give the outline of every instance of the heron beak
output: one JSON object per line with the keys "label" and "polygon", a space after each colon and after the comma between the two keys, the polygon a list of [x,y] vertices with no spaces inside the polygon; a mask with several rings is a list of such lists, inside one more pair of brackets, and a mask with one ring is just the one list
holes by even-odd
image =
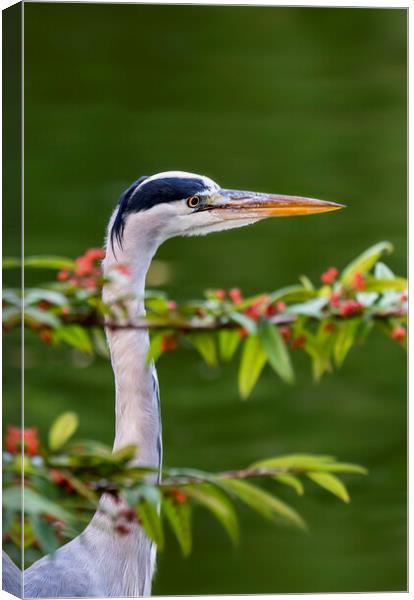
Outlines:
{"label": "heron beak", "polygon": [[344,205],[332,202],[303,197],[272,194],[226,189],[220,189],[209,208],[211,209],[226,210],[230,211],[229,218],[252,218],[259,219],[269,217],[286,217],[290,216],[314,214],[333,211],[344,208]]}

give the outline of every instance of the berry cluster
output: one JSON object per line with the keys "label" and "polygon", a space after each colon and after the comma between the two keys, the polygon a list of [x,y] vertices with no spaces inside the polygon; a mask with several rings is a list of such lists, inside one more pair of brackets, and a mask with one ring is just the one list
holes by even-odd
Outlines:
{"label": "berry cluster", "polygon": [[97,289],[102,278],[102,271],[99,263],[105,256],[105,252],[99,248],[90,248],[85,254],[78,257],[75,261],[75,267],[72,271],[67,269],[59,271],[57,277],[60,282],[68,281],[71,285],[91,290],[95,290]]}
{"label": "berry cluster", "polygon": [[38,430],[34,427],[22,430],[22,429],[9,425],[7,428],[5,443],[6,450],[11,454],[19,454],[22,450],[22,444],[24,453],[30,456],[34,456],[38,454],[39,450]]}

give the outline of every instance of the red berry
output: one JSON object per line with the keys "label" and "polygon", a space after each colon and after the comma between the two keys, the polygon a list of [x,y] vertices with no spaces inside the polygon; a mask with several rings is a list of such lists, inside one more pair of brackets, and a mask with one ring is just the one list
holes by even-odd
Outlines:
{"label": "red berry", "polygon": [[260,316],[257,306],[253,305],[249,307],[244,311],[244,313],[245,315],[254,320],[258,320]]}
{"label": "red berry", "polygon": [[172,300],[167,302],[167,308],[169,311],[173,311],[176,310],[177,306],[177,303],[174,301]]}
{"label": "red berry", "polygon": [[7,426],[7,432],[6,436],[5,443],[6,450],[12,454],[17,453],[21,446],[22,440],[22,430],[13,426]]}
{"label": "red berry", "polygon": [[277,305],[273,304],[270,304],[266,309],[266,316],[270,317],[275,315],[279,312],[278,311]]}
{"label": "red berry", "polygon": [[69,278],[70,274],[68,270],[60,270],[57,275],[57,279],[60,281],[65,281]]}
{"label": "red berry", "polygon": [[177,344],[176,339],[174,335],[163,335],[161,339],[161,352],[165,352],[173,350],[177,347]]}
{"label": "red berry", "polygon": [[268,295],[263,295],[256,299],[244,312],[244,314],[254,320],[258,320],[264,311],[264,307],[268,301]]}
{"label": "red berry", "polygon": [[288,342],[291,336],[291,330],[289,326],[283,326],[281,327],[280,328],[280,332],[285,343],[289,343]]}
{"label": "red berry", "polygon": [[8,425],[5,442],[6,450],[13,454],[20,452],[22,443],[24,444],[24,452],[30,456],[38,455],[39,446],[39,442],[37,434],[37,428],[29,428],[24,430]]}
{"label": "red berry", "polygon": [[71,483],[60,470],[56,469],[51,469],[50,473],[52,481],[67,491],[70,492],[74,491],[75,488],[73,487]]}
{"label": "red berry", "polygon": [[348,299],[343,302],[340,307],[340,312],[341,316],[346,317],[356,314],[362,311],[363,309],[363,305],[357,301],[352,299]]}
{"label": "red berry", "polygon": [[230,298],[235,304],[239,304],[243,299],[241,292],[239,288],[232,288],[229,292],[229,294],[228,294]]}
{"label": "red berry", "polygon": [[219,300],[224,300],[226,295],[224,290],[222,289],[216,289],[214,292],[214,297]]}
{"label": "red berry", "polygon": [[330,303],[332,307],[337,308],[340,306],[340,300],[341,298],[339,294],[334,292],[331,295],[330,299]]}
{"label": "red berry", "polygon": [[358,290],[364,290],[366,286],[365,279],[362,273],[357,271],[354,275],[353,282],[353,287],[357,289]]}
{"label": "red berry", "polygon": [[305,346],[306,340],[306,336],[303,334],[301,334],[292,341],[292,348],[295,349],[303,348]]}
{"label": "red berry", "polygon": [[272,316],[285,311],[286,309],[286,304],[283,302],[277,302],[272,304],[271,304],[267,307],[266,311],[266,315],[268,316]]}
{"label": "red berry", "polygon": [[52,481],[56,484],[60,486],[64,485],[66,481],[66,479],[59,469],[50,469],[50,474]]}
{"label": "red berry", "polygon": [[321,279],[322,283],[327,284],[331,284],[336,279],[338,272],[338,271],[335,267],[331,267],[321,275]]}
{"label": "red berry", "polygon": [[171,491],[171,495],[178,504],[183,504],[187,501],[187,497],[185,493],[180,490],[176,489],[172,490]]}
{"label": "red berry", "polygon": [[52,344],[52,341],[53,339],[49,329],[42,329],[39,333],[39,335],[41,339],[45,344],[50,345]]}
{"label": "red berry", "polygon": [[97,282],[95,277],[88,277],[84,279],[83,279],[80,286],[86,289],[96,289],[97,285]]}
{"label": "red berry", "polygon": [[94,268],[92,261],[90,261],[87,257],[83,256],[76,258],[76,267],[75,272],[76,276],[81,277],[91,274]]}
{"label": "red berry", "polygon": [[42,310],[48,310],[52,305],[49,301],[45,300],[43,300],[38,303],[38,308]]}
{"label": "red berry", "polygon": [[392,331],[391,336],[394,340],[399,341],[400,341],[406,338],[407,333],[405,328],[402,326],[396,328]]}
{"label": "red berry", "polygon": [[85,257],[92,261],[99,260],[103,259],[105,257],[105,253],[103,249],[101,248],[89,248],[85,254]]}

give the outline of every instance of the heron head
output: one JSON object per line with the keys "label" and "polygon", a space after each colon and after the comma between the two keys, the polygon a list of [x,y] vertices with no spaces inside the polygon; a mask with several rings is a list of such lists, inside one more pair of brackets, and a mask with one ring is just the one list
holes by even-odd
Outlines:
{"label": "heron head", "polygon": [[144,230],[161,242],[169,238],[177,236],[203,235],[213,232],[244,226],[269,217],[282,217],[321,213],[343,208],[340,204],[308,198],[229,189],[224,189],[208,177],[191,173],[176,171],[170,171],[139,179],[126,190],[122,196],[111,227],[111,242],[117,242],[121,247],[126,228],[139,232]]}

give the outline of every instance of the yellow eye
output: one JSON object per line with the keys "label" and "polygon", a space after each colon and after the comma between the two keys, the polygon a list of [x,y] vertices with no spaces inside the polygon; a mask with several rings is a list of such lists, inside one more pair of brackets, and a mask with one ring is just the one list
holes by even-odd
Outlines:
{"label": "yellow eye", "polygon": [[195,195],[196,196],[192,196],[187,199],[187,204],[189,208],[195,208],[200,204],[200,200],[201,201],[199,196]]}

